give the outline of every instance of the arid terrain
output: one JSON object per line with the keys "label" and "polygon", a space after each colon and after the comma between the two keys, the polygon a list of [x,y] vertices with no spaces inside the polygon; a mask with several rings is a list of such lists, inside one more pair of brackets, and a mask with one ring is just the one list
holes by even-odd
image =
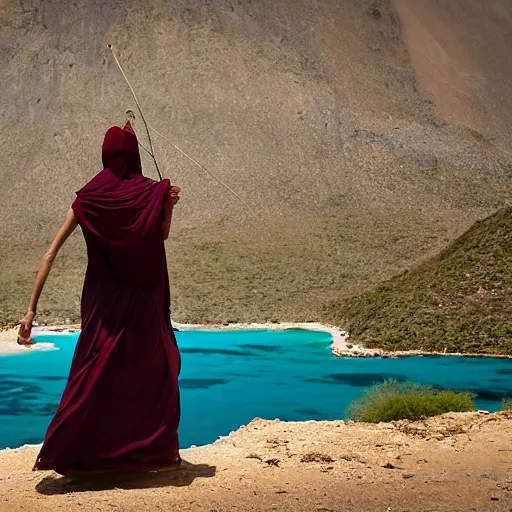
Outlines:
{"label": "arid terrain", "polygon": [[[173,316],[179,321],[322,321],[324,303],[360,293],[433,255],[477,220],[510,203],[512,176],[512,98],[508,91],[512,78],[512,7],[507,0],[453,0],[444,3],[431,0],[298,0],[140,1],[0,1],[0,147],[2,155],[0,218],[0,325],[16,323],[25,309],[37,264],[78,189],[100,169],[100,150],[103,134],[110,125],[123,123],[126,108],[136,109],[128,89],[105,46],[112,42],[137,93],[149,123],[229,184],[258,214],[260,221],[252,220],[245,208],[222,187],[156,135],[154,141],[161,168],[183,189],[168,249],[173,291]],[[63,250],[41,301],[40,320],[50,322],[76,321],[86,254],[80,232]],[[150,159],[144,159],[146,174],[156,176]],[[145,142],[141,119],[134,125]]]}
{"label": "arid terrain", "polygon": [[[396,339],[376,321],[386,316],[387,289],[402,291],[400,300],[416,288],[436,294],[435,268],[427,261],[479,220],[512,203],[512,2],[506,0],[81,0],[0,0],[0,191],[0,326],[14,326],[25,311],[38,263],[79,188],[101,169],[100,148],[106,128],[125,122],[125,109],[136,109],[128,89],[106,48],[113,44],[138,95],[149,123],[233,188],[258,214],[258,221],[219,184],[153,133],[157,157],[164,174],[183,189],[167,249],[173,294],[173,320],[194,323],[328,321],[335,317],[342,328],[344,307],[359,303],[358,338],[370,343],[382,333],[381,345],[393,350]],[[0,512],[149,511],[227,511],[510,512],[512,508],[512,413],[487,413],[450,414],[424,421],[374,425],[338,422],[290,423],[258,419],[215,444],[183,451],[185,467],[167,473],[110,477],[81,481],[31,471],[38,447],[27,447],[0,452]],[[79,301],[87,254],[78,231],[60,253],[39,305],[40,323],[79,323]],[[472,300],[464,305],[486,304],[495,313],[495,282],[476,289],[468,276]],[[420,270],[346,306],[346,301],[427,260]],[[503,354],[511,351],[508,317],[499,326]],[[482,347],[467,338],[453,342],[453,349]],[[152,162],[143,154],[145,175],[157,177]],[[147,143],[140,117],[134,123],[141,140]],[[429,348],[443,350],[443,339]],[[461,269],[468,261],[455,258]],[[461,282],[455,271],[450,282]],[[13,343],[12,331],[3,337]]]}
{"label": "arid terrain", "polygon": [[512,506],[512,417],[510,413],[484,414],[476,413],[452,414],[416,423],[402,422],[375,425],[338,422],[289,423],[256,419],[247,426],[212,445],[186,450],[182,453],[188,463],[183,469],[151,475],[113,476],[80,481],[62,477],[50,472],[34,473],[29,470],[37,454],[37,446],[0,452],[0,512],[76,511],[81,510],[132,512],[184,510],[189,511],[262,511],[385,512],[390,509],[396,512],[509,512]]}

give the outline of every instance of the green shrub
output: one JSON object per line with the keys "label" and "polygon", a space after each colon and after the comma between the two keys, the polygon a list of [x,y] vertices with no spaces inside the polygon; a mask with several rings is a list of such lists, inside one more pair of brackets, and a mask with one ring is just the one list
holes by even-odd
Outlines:
{"label": "green shrub", "polygon": [[503,398],[502,401],[502,410],[512,410],[512,398],[508,397],[510,398]]}
{"label": "green shrub", "polygon": [[474,410],[473,395],[465,392],[445,391],[439,391],[430,386],[411,382],[399,382],[395,380],[388,380],[380,384],[375,385],[365,390],[361,398],[351,403],[347,409],[347,414],[351,420],[376,423],[405,419],[416,420],[449,412],[464,412]]}

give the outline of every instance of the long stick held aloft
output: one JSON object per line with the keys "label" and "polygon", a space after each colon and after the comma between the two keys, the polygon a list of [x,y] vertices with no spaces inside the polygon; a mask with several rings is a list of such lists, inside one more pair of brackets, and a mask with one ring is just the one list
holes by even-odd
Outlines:
{"label": "long stick held aloft", "polygon": [[117,57],[111,44],[108,44],[107,47],[111,52],[116,63],[129,87],[138,109],[144,124],[146,131],[149,143],[149,153],[153,160],[159,177],[160,181],[162,181],[162,176],[155,156],[151,137],[147,122],[144,115],[139,102],[136,96],[135,92],[128,79]]}

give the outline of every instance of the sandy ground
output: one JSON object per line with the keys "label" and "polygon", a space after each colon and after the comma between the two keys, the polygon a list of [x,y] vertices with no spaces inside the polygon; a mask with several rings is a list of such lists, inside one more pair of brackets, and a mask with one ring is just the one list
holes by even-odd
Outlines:
{"label": "sandy ground", "polygon": [[512,511],[512,414],[463,413],[446,415],[418,423],[402,422],[375,425],[338,422],[317,422],[291,423],[258,419],[212,445],[185,450],[181,453],[190,464],[187,468],[156,474],[96,478],[92,480],[73,480],[48,472],[34,473],[29,470],[37,454],[37,446],[0,452],[0,512],[63,511],[138,511],[204,510],[214,512],[237,510],[330,511],[398,511],[420,512],[463,511]]}

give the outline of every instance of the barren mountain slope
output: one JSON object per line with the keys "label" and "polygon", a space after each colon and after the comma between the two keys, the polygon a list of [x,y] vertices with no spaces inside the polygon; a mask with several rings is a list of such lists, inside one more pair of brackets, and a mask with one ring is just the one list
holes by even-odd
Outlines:
{"label": "barren mountain slope", "polygon": [[[73,198],[74,192],[100,169],[100,148],[104,131],[113,123],[123,123],[125,109],[135,107],[126,85],[106,49],[106,43],[114,44],[151,124],[234,188],[261,217],[256,223],[230,194],[157,136],[154,141],[161,166],[183,189],[170,249],[175,315],[180,320],[318,319],[321,303],[335,295],[352,295],[425,258],[478,219],[509,202],[511,179],[510,139],[506,137],[512,115],[506,90],[512,68],[509,56],[512,8],[506,0],[487,2],[487,12],[476,2],[426,2],[350,0],[235,0],[84,1],[1,1],[0,6],[0,149],[2,156],[0,218],[0,323],[15,322],[25,307],[37,261]],[[84,264],[83,246],[78,233],[62,254],[41,305],[43,319],[75,319]],[[447,66],[441,63],[450,55],[450,84],[443,89]],[[423,36],[437,52],[423,53]],[[156,176],[150,160],[144,160],[147,175]],[[459,94],[451,93],[463,78],[466,88]],[[135,126],[144,141],[140,118]]]}

